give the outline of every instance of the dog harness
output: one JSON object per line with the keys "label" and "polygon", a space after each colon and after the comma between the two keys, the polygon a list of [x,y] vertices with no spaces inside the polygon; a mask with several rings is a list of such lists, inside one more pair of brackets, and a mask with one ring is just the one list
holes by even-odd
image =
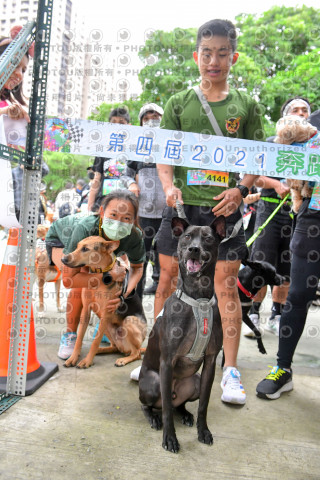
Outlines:
{"label": "dog harness", "polygon": [[204,298],[194,299],[185,294],[181,289],[177,289],[175,293],[178,298],[192,307],[193,313],[196,320],[197,328],[196,336],[193,344],[189,352],[186,357],[195,362],[200,361],[203,357],[211,336],[213,321],[213,312],[212,308],[216,303],[216,299],[214,295],[211,299]]}

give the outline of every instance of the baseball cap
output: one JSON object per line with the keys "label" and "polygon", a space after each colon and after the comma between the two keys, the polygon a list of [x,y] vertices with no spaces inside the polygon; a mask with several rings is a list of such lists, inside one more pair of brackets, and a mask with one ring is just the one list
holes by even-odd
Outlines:
{"label": "baseball cap", "polygon": [[148,112],[150,111],[154,111],[158,113],[158,114],[162,116],[164,112],[164,110],[158,105],[154,103],[150,103],[143,105],[142,108],[141,108],[138,116],[141,126],[142,121],[142,117]]}

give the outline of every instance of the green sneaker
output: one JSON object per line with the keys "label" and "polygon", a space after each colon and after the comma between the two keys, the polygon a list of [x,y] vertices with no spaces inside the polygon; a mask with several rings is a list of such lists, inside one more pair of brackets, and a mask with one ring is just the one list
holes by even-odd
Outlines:
{"label": "green sneaker", "polygon": [[264,380],[263,380],[257,385],[256,392],[258,397],[272,400],[280,397],[281,393],[291,391],[293,388],[292,373],[282,369],[278,366],[274,366],[271,370]]}

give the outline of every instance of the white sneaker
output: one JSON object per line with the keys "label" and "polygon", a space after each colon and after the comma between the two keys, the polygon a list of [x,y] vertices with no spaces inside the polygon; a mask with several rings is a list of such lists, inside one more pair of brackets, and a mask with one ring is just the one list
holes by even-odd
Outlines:
{"label": "white sneaker", "polygon": [[246,395],[242,384],[240,378],[240,372],[234,367],[225,367],[223,371],[223,376],[221,382],[221,387],[223,391],[221,398],[223,402],[235,404],[245,404],[246,399]]}
{"label": "white sneaker", "polygon": [[141,366],[138,367],[131,371],[130,375],[130,379],[135,381],[139,381],[139,377],[141,368]]}
{"label": "white sneaker", "polygon": [[58,357],[64,360],[66,360],[70,357],[73,352],[75,345],[77,337],[77,334],[74,332],[68,332],[64,334],[63,334],[61,338],[60,345],[58,353]]}
{"label": "white sneaker", "polygon": [[281,315],[276,315],[274,318],[270,317],[267,321],[265,326],[265,330],[269,331],[274,334],[274,335],[279,336],[280,323]]}
{"label": "white sneaker", "polygon": [[[255,333],[251,330],[252,329],[245,324],[243,326],[243,335],[246,337],[255,338]],[[250,314],[249,317],[255,326],[260,330],[260,319],[258,314]]]}

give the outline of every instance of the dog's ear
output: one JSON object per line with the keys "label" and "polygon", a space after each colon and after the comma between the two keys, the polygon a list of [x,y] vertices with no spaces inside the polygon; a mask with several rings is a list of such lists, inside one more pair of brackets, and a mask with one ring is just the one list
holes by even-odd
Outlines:
{"label": "dog's ear", "polygon": [[262,265],[258,262],[249,260],[250,259],[244,259],[246,260],[242,260],[242,264],[249,267],[254,270],[259,271],[261,266]]}
{"label": "dog's ear", "polygon": [[112,241],[107,241],[104,243],[103,243],[101,248],[107,253],[110,253],[114,251],[119,247],[120,243],[120,241],[119,240],[116,240]]}
{"label": "dog's ear", "polygon": [[225,238],[226,236],[226,221],[224,216],[219,216],[214,219],[210,226],[211,229],[219,236],[221,240]]}
{"label": "dog's ear", "polygon": [[184,219],[179,217],[173,217],[171,221],[171,227],[175,238],[179,238],[186,229],[190,226],[188,222]]}

